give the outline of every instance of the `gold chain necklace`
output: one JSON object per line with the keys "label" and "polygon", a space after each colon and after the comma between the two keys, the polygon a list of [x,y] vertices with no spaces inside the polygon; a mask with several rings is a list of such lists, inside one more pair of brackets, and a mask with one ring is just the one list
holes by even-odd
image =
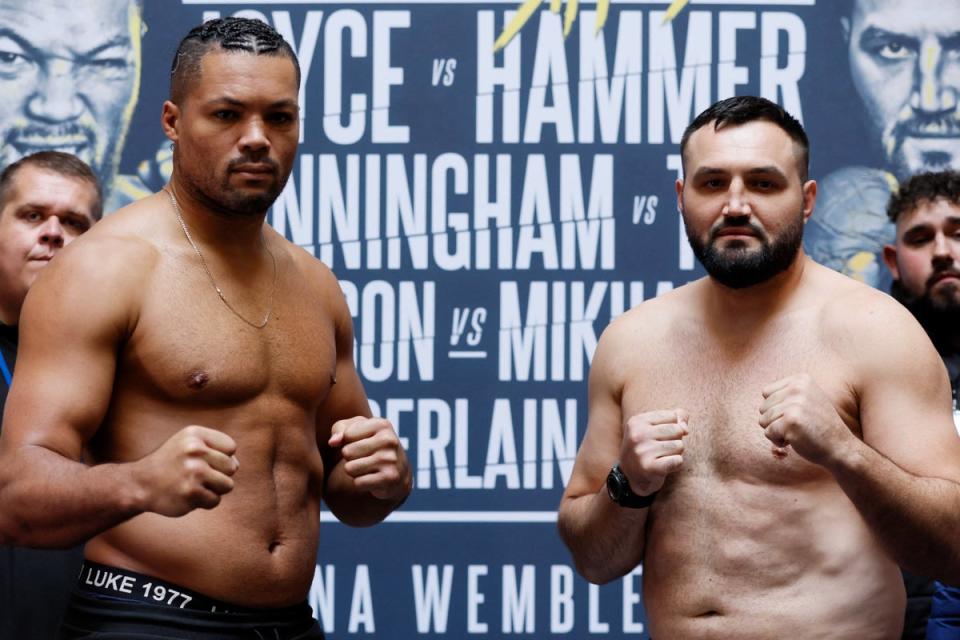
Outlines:
{"label": "gold chain necklace", "polygon": [[261,322],[255,323],[243,316],[226,298],[222,290],[217,284],[198,246],[193,239],[183,217],[177,200],[171,188],[163,187],[168,195],[177,218],[186,238],[196,253],[211,284],[222,302],[235,316],[248,325],[256,329],[263,329],[268,322],[272,313],[277,285],[277,266],[275,256],[268,248],[261,232],[261,244],[271,258],[273,265],[273,282],[268,309]]}

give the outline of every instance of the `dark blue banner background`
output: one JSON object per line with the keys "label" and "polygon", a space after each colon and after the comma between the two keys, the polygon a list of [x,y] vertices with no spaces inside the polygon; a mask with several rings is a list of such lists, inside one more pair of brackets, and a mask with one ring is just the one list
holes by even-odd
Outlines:
{"label": "dark blue banner background", "polygon": [[[377,413],[391,418],[408,448],[418,486],[406,504],[385,523],[366,531],[347,528],[325,513],[311,603],[332,638],[359,636],[386,638],[490,636],[644,637],[640,571],[604,587],[592,587],[575,575],[555,529],[555,512],[586,424],[586,377],[596,341],[609,321],[629,307],[700,276],[681,230],[675,199],[680,133],[698,111],[732,94],[761,94],[782,104],[803,120],[812,141],[812,177],[821,181],[821,204],[808,231],[807,248],[814,256],[878,286],[884,286],[877,250],[888,230],[881,207],[898,172],[854,87],[843,26],[849,16],[844,2],[690,2],[674,20],[664,20],[668,2],[613,2],[603,29],[596,30],[597,4],[584,1],[568,38],[562,36],[562,15],[538,10],[501,53],[491,47],[520,2],[237,2],[145,0],[142,78],[119,170],[157,190],[169,170],[169,153],[158,122],[173,52],[187,30],[206,18],[236,14],[265,19],[291,40],[304,70],[302,144],[290,183],[268,218],[274,227],[330,265],[340,279],[355,319],[357,365]],[[885,49],[858,53],[896,64]],[[923,3],[903,1],[903,12],[919,11]]]}

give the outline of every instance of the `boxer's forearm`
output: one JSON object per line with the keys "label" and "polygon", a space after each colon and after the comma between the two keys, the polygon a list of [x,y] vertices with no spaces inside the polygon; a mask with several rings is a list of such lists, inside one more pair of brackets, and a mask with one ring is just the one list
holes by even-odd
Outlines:
{"label": "boxer's forearm", "polygon": [[604,486],[599,493],[563,499],[558,516],[558,528],[561,537],[571,552],[578,572],[589,581],[596,584],[602,584],[620,577],[631,571],[642,561],[645,544],[645,525],[648,509],[631,509],[618,506],[611,501]]}
{"label": "boxer's forearm", "polygon": [[877,537],[898,564],[914,573],[953,584],[960,584],[960,549],[956,536],[960,528],[960,484],[948,479],[917,476],[906,471],[864,443],[857,445],[840,455],[827,466]]}
{"label": "boxer's forearm", "polygon": [[6,456],[0,460],[0,541],[4,545],[43,548],[67,548],[81,544],[98,534],[142,512],[142,489],[134,482],[132,464],[106,464],[89,467],[40,446],[25,446],[13,456]]}

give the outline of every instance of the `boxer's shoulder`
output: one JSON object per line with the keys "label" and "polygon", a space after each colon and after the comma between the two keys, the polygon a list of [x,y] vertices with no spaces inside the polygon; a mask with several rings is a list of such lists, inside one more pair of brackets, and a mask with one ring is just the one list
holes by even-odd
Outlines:
{"label": "boxer's shoulder", "polygon": [[327,265],[303,248],[288,241],[271,229],[267,233],[268,245],[275,254],[277,260],[279,276],[288,302],[310,309],[313,314],[318,309],[332,317],[339,324],[352,323],[343,290],[337,277]]}
{"label": "boxer's shoulder", "polygon": [[648,333],[666,329],[686,317],[690,317],[700,305],[698,303],[701,294],[699,290],[701,283],[697,281],[655,295],[636,305],[611,321],[607,331],[611,334],[631,334],[642,328]]}
{"label": "boxer's shoulder", "polygon": [[814,286],[818,289],[820,326],[826,335],[838,334],[854,338],[858,335],[869,341],[877,337],[877,332],[890,336],[892,332],[906,331],[910,334],[919,336],[923,333],[913,316],[898,302],[890,296],[863,283],[818,265],[813,267],[820,272]]}
{"label": "boxer's shoulder", "polygon": [[31,292],[36,288],[38,295],[49,290],[60,299],[68,292],[83,297],[85,309],[96,300],[120,302],[127,297],[137,298],[161,256],[155,245],[147,239],[120,229],[99,229],[99,223],[62,250],[39,275]]}
{"label": "boxer's shoulder", "polygon": [[[155,194],[110,214],[73,242],[64,250],[79,254],[78,259],[105,260],[105,268],[114,256],[122,261],[129,276],[134,269],[139,266],[147,270],[154,266],[164,255],[164,246],[179,238],[176,234],[181,232],[166,203]],[[93,273],[101,273],[104,267],[94,268]]]}
{"label": "boxer's shoulder", "polygon": [[815,330],[821,345],[859,373],[861,382],[876,378],[878,372],[894,370],[905,371],[916,371],[918,375],[932,367],[939,371],[939,357],[924,330],[905,307],[888,295],[854,280],[830,271],[830,278],[836,281],[823,288]]}

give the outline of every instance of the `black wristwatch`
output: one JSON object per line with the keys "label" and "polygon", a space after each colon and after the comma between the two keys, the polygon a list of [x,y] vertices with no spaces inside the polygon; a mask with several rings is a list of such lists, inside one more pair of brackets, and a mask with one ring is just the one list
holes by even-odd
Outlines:
{"label": "black wristwatch", "polygon": [[606,483],[608,494],[613,502],[623,507],[639,509],[648,507],[654,500],[657,494],[656,491],[649,495],[643,496],[637,495],[631,489],[627,478],[620,468],[619,464],[615,464],[608,475]]}

